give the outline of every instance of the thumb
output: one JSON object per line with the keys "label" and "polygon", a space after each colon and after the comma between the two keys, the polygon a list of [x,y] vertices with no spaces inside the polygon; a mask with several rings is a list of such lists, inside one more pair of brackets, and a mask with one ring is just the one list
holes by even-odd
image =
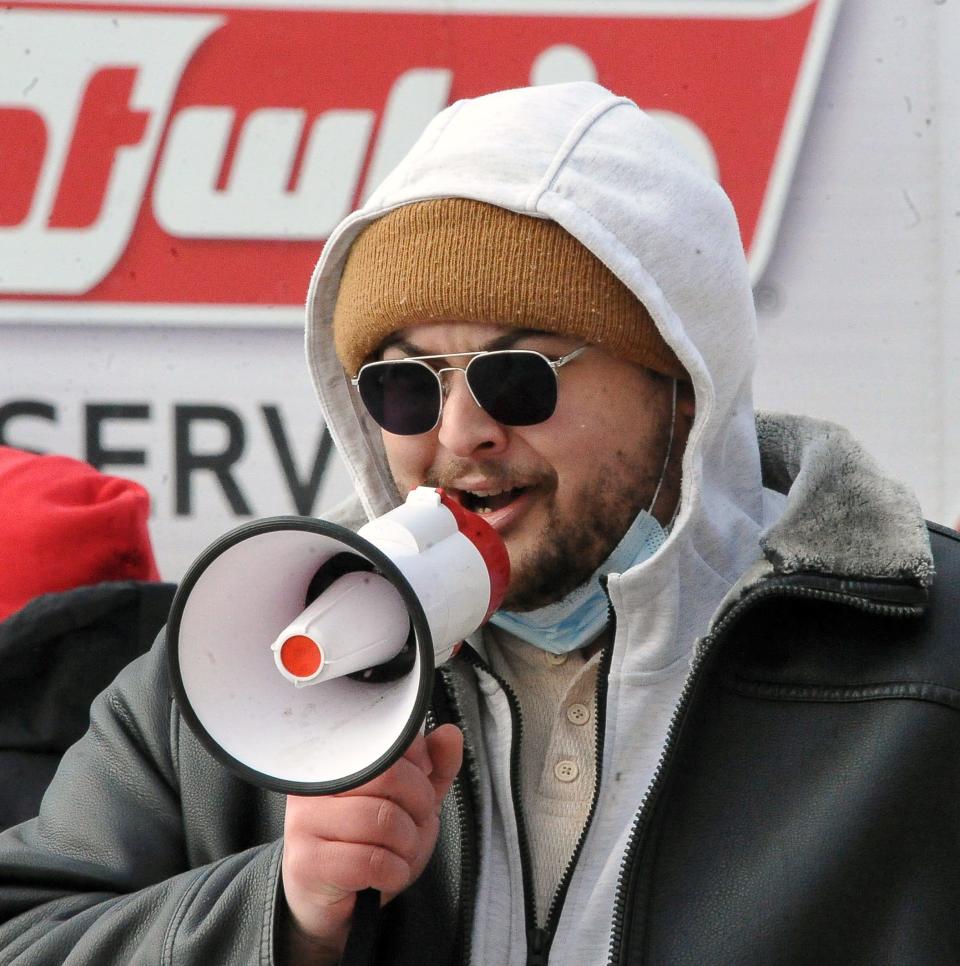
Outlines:
{"label": "thumb", "polygon": [[454,724],[444,724],[426,736],[427,748],[433,767],[429,779],[434,788],[437,807],[441,804],[449,788],[459,771],[462,764],[463,754],[463,734]]}

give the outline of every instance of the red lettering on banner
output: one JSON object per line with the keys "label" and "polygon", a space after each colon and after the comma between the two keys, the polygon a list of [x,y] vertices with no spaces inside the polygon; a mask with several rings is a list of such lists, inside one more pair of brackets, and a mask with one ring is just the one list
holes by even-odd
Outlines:
{"label": "red lettering on banner", "polygon": [[83,97],[61,181],[49,221],[51,228],[87,228],[96,221],[102,208],[117,152],[124,147],[141,143],[150,113],[130,109],[128,105],[137,74],[134,68],[107,68],[96,72],[90,79]]}
{"label": "red lettering on banner", "polygon": [[46,126],[41,115],[30,108],[0,108],[0,168],[3,172],[3,189],[0,193],[0,227],[13,227],[22,223],[29,215],[41,172],[47,144]]}

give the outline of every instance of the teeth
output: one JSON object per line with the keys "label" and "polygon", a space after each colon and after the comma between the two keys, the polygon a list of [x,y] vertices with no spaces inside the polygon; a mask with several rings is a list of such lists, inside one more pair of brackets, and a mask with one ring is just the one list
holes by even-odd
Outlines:
{"label": "teeth", "polygon": [[[505,487],[494,487],[487,489],[461,489],[462,497],[466,506],[474,512],[483,515],[492,513],[508,504],[522,487],[507,486]],[[498,499],[503,496],[509,497],[506,501]]]}

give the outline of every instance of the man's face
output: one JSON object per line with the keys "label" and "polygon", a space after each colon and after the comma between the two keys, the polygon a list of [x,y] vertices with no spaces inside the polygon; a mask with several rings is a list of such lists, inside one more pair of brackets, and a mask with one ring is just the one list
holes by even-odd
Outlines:
{"label": "man's face", "polygon": [[[507,426],[496,421],[473,401],[462,373],[445,373],[446,395],[439,427],[415,437],[382,433],[389,464],[401,494],[418,485],[441,486],[467,507],[480,513],[502,535],[509,553],[512,573],[505,609],[526,610],[557,600],[584,582],[612,551],[640,510],[648,508],[665,462],[670,432],[672,380],[593,346],[558,370],[559,388],[556,410],[546,422],[530,426]],[[477,323],[438,323],[412,326],[389,339],[381,358],[450,354],[494,348],[536,349],[552,361],[584,344],[577,339]],[[692,408],[681,401],[668,475],[653,513],[664,523],[672,514],[679,488],[679,467]],[[432,360],[434,367],[465,365],[466,359]]]}

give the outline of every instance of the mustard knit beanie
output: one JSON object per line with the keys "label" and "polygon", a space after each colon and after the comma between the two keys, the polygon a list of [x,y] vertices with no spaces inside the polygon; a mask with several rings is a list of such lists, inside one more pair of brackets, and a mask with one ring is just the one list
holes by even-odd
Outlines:
{"label": "mustard knit beanie", "polygon": [[660,335],[644,306],[601,261],[556,223],[469,199],[446,198],[409,204],[394,210],[365,228],[352,245],[345,264],[333,318],[334,343],[342,366],[353,376],[389,334],[417,323],[463,321],[529,328],[583,339],[614,354],[676,378],[689,378],[675,355]]}

